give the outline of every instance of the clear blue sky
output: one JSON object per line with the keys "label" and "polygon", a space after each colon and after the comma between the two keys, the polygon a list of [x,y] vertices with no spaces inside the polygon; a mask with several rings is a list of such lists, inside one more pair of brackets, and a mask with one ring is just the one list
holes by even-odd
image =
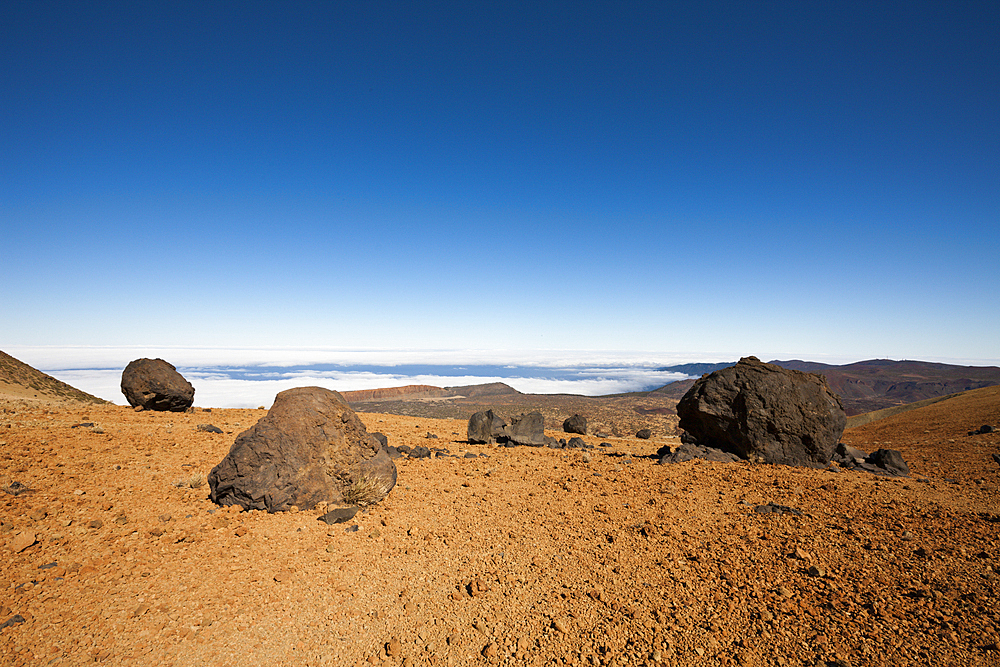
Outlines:
{"label": "clear blue sky", "polygon": [[727,360],[741,354],[845,361],[877,357],[995,362],[1000,355],[1000,4],[993,2],[358,2],[78,3],[8,0],[0,5],[0,223],[2,234],[0,346],[142,345],[535,350],[635,350]]}

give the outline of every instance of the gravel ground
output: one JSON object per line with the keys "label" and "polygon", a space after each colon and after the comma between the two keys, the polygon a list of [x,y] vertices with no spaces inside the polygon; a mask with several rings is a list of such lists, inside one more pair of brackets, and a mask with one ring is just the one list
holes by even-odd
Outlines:
{"label": "gravel ground", "polygon": [[[989,456],[1000,451],[998,434],[966,435],[983,423],[1000,424],[1000,394],[994,391],[944,402],[845,432],[844,441],[869,451],[885,446],[900,450],[911,467],[911,478],[739,463],[657,464],[655,450],[676,440],[658,433],[652,440],[585,437],[592,450],[561,450],[467,445],[464,420],[360,413],[369,430],[385,432],[391,444],[444,449],[432,459],[398,460],[399,483],[386,500],[345,523],[329,526],[317,520],[323,509],[270,515],[218,507],[209,502],[205,475],[227,452],[236,435],[265,414],[262,410],[216,410],[177,414],[135,412],[125,407],[0,400],[0,533],[0,624],[0,663],[7,665],[72,665],[93,662],[127,665],[1000,665],[1000,508],[1000,467]],[[770,502],[802,512],[759,514],[754,509]],[[198,424],[215,424],[222,434],[199,431]]]}

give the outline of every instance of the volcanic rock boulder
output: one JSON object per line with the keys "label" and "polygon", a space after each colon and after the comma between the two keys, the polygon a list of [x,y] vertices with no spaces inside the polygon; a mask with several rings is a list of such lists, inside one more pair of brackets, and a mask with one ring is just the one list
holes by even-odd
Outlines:
{"label": "volcanic rock boulder", "polygon": [[866,459],[865,463],[872,466],[875,466],[883,470],[885,474],[892,476],[900,476],[904,477],[909,476],[909,469],[901,454],[898,450],[880,449],[873,453]]}
{"label": "volcanic rock boulder", "polygon": [[287,390],[278,394],[270,410],[256,425],[240,434],[227,455],[208,475],[212,502],[272,512],[287,510],[294,505],[301,509],[309,509],[323,501],[331,504],[364,505],[376,503],[386,496],[396,483],[396,468],[387,451],[374,435],[367,433],[365,426],[338,393],[318,387],[305,387]]}
{"label": "volcanic rock boulder", "polygon": [[161,359],[141,358],[130,362],[122,373],[121,390],[131,406],[150,410],[182,412],[192,406],[195,389],[171,364]]}
{"label": "volcanic rock boulder", "polygon": [[657,453],[660,465],[685,462],[698,459],[716,462],[736,462],[741,459],[734,454],[715,448],[701,446],[696,444],[685,443],[672,451],[669,446],[662,447]]}
{"label": "volcanic rock boulder", "polygon": [[506,423],[503,419],[498,416],[491,410],[478,412],[472,415],[469,420],[467,430],[467,438],[470,443],[484,444],[496,442],[499,437],[502,436]]}
{"label": "volcanic rock boulder", "polygon": [[563,422],[563,430],[567,433],[573,433],[582,435],[586,435],[587,431],[587,422],[586,418],[579,414],[575,414]]}
{"label": "volcanic rock boulder", "polygon": [[510,447],[520,445],[541,447],[556,441],[552,437],[544,435],[544,416],[539,412],[532,412],[511,418],[509,425],[491,410],[474,413],[470,418],[468,423],[467,434],[468,441],[472,443],[499,443]]}
{"label": "volcanic rock boulder", "polygon": [[846,424],[846,415],[839,397],[831,391],[822,375],[785,369],[752,357],[745,357],[735,365],[704,376],[694,384],[677,405],[680,426],[700,445],[718,448],[754,461],[793,465],[828,464]]}
{"label": "volcanic rock boulder", "polygon": [[536,411],[511,418],[511,423],[506,426],[503,433],[506,437],[509,445],[521,445],[541,447],[547,445],[552,438],[547,438],[544,433],[544,418],[542,414]]}

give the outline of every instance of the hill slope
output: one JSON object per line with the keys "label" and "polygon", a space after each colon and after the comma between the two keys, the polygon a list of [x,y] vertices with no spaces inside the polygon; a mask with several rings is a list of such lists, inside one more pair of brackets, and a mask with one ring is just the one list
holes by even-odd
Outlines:
{"label": "hill slope", "polygon": [[104,400],[77,389],[30,366],[5,353],[0,350],[0,393],[21,398],[34,398],[54,400],[70,400],[98,404],[106,404]]}

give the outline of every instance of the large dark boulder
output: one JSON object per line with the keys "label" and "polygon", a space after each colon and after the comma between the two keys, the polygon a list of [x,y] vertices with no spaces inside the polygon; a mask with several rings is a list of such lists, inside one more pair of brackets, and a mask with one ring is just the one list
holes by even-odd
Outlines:
{"label": "large dark boulder", "polygon": [[556,441],[552,437],[544,435],[544,416],[539,412],[533,412],[512,418],[509,424],[491,410],[474,413],[469,420],[467,430],[467,438],[470,443],[496,443],[511,447],[520,445],[541,447]]}
{"label": "large dark boulder", "polygon": [[747,356],[733,366],[706,375],[696,382],[676,406],[680,425],[699,445],[718,448],[736,454],[742,458],[769,463],[797,465],[825,465],[830,461],[846,423],[846,415],[839,397],[831,391],[822,375],[785,369]]}
{"label": "large dark boulder", "polygon": [[506,423],[503,419],[498,416],[491,409],[486,411],[477,412],[470,417],[467,428],[467,438],[469,442],[477,444],[494,443],[503,433]]}
{"label": "large dark boulder", "polygon": [[279,393],[268,413],[253,426],[237,437],[229,453],[208,475],[212,502],[272,512],[287,510],[294,505],[301,509],[311,509],[319,503],[358,505],[372,504],[384,498],[396,483],[396,467],[380,440],[366,431],[366,427],[338,393],[318,387],[293,388]]}
{"label": "large dark boulder", "polygon": [[195,389],[171,364],[161,359],[141,358],[130,362],[122,373],[121,390],[131,406],[149,410],[183,412],[192,406]]}
{"label": "large dark boulder", "polygon": [[512,418],[510,423],[504,428],[503,433],[507,440],[508,444],[542,447],[548,444],[551,439],[544,435],[544,416],[538,411],[525,414]]}
{"label": "large dark boulder", "polygon": [[563,430],[567,433],[573,433],[583,435],[587,435],[587,422],[586,418],[579,414],[575,414],[563,422]]}

